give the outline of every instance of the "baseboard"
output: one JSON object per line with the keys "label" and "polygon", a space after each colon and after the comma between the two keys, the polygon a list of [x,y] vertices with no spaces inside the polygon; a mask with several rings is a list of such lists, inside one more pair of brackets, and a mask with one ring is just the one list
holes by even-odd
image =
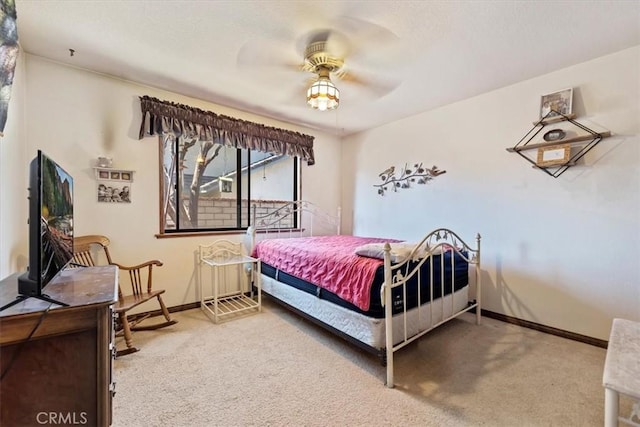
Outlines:
{"label": "baseboard", "polygon": [[[568,339],[580,342],[602,348],[607,348],[608,344],[607,340],[602,340],[544,325],[510,316],[482,309],[481,311],[482,315],[491,318],[505,322],[538,331]],[[200,302],[195,302],[171,307],[167,309],[172,313],[197,308],[200,306]],[[157,316],[163,315],[160,309],[157,310],[130,315],[130,318],[135,319],[144,315]]]}
{"label": "baseboard", "polygon": [[575,333],[552,327],[529,321],[506,315],[482,309],[480,313],[484,316],[512,324],[538,331],[546,333],[568,339],[607,349],[608,341],[598,339]]}

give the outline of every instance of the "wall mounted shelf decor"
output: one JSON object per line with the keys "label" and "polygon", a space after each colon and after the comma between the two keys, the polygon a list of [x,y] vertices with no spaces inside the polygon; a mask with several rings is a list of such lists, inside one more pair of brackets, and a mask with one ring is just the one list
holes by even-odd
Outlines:
{"label": "wall mounted shelf decor", "polygon": [[131,203],[131,185],[133,178],[134,170],[114,169],[110,167],[94,167],[97,184],[97,201],[102,202]]}
{"label": "wall mounted shelf decor", "polygon": [[133,175],[134,171],[130,170],[124,170],[107,168],[103,168],[95,167],[96,175],[96,179],[100,181],[101,180],[131,182],[133,181]]}
{"label": "wall mounted shelf decor", "polygon": [[[544,117],[533,123],[533,127],[515,146],[507,148],[507,152],[515,152],[532,164],[534,168],[540,169],[556,179],[570,167],[576,165],[577,161],[593,148],[603,139],[612,136],[610,131],[597,132],[578,122],[573,114],[563,114],[551,109]],[[546,131],[540,139],[536,138],[547,126],[565,121],[569,126],[565,129],[554,129]],[[538,140],[542,142],[533,142]]]}

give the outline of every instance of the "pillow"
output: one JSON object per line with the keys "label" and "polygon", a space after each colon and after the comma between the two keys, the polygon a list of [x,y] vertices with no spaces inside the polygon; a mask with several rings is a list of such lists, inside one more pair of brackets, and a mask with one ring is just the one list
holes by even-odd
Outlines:
{"label": "pillow", "polygon": [[[398,242],[396,243],[389,243],[391,249],[390,254],[391,262],[396,263],[400,263],[406,260],[417,243]],[[358,255],[371,258],[384,259],[384,247],[385,243],[370,243],[357,247],[354,252]],[[422,258],[425,254],[425,249],[422,247],[414,254],[416,258]]]}

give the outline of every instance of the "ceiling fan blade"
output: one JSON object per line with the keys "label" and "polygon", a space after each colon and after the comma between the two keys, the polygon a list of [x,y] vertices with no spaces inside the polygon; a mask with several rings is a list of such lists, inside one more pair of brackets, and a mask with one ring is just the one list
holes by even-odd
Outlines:
{"label": "ceiling fan blade", "polygon": [[333,30],[328,35],[325,46],[326,51],[332,55],[343,59],[348,57],[352,54],[354,47],[352,41],[343,33],[341,31]]}
{"label": "ceiling fan blade", "polygon": [[316,42],[325,42],[325,51],[331,55],[337,57],[347,60],[350,56],[359,51],[374,51],[377,49],[386,49],[395,45],[400,39],[390,30],[377,24],[357,18],[346,16],[335,17],[332,23],[332,28],[322,28],[313,30],[306,33],[299,37],[296,43],[296,49],[299,54],[303,56],[306,48],[309,44]]}
{"label": "ceiling fan blade", "polygon": [[282,95],[278,99],[279,104],[289,107],[298,108],[308,108],[306,101],[306,97],[307,91],[311,84],[317,80],[317,76],[305,79],[301,81],[296,81],[289,85],[289,89],[283,88]]}
{"label": "ceiling fan blade", "polygon": [[[349,50],[348,55],[352,57],[363,52],[380,52],[380,50],[387,51],[396,47],[400,40],[398,36],[390,30],[382,26],[366,20],[348,16],[340,16],[336,21],[336,26],[337,32],[344,34],[348,41]],[[348,61],[350,58],[344,58]]]}
{"label": "ceiling fan blade", "polygon": [[392,91],[400,85],[399,81],[378,76],[366,76],[362,73],[357,73],[350,70],[344,70],[335,76],[340,79],[340,83],[336,83],[339,85],[343,82],[361,87],[371,92],[375,95],[379,97],[383,96]]}
{"label": "ceiling fan blade", "polygon": [[263,40],[252,40],[241,47],[237,55],[236,62],[239,67],[244,68],[252,68],[256,66],[263,67],[277,67],[294,71],[301,71],[303,65],[301,60],[292,49],[288,49],[281,44]]}
{"label": "ceiling fan blade", "polygon": [[318,42],[324,42],[325,45],[323,50],[332,56],[340,58],[346,57],[351,52],[351,47],[346,35],[339,31],[334,29],[316,29],[308,32],[299,37],[296,42],[296,50],[302,59],[305,55],[306,48],[311,44]]}
{"label": "ceiling fan blade", "polygon": [[358,41],[369,40],[375,44],[386,43],[391,43],[395,42],[399,39],[397,35],[387,28],[372,22],[350,16],[343,16],[338,17],[336,22],[338,30],[343,32],[351,38]]}

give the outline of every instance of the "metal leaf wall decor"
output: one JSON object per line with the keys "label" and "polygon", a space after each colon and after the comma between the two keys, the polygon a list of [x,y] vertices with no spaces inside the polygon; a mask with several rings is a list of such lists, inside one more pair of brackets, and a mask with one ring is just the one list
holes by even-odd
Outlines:
{"label": "metal leaf wall decor", "polygon": [[446,171],[440,170],[435,165],[428,169],[424,167],[422,163],[415,163],[411,169],[406,163],[403,168],[398,171],[393,165],[378,175],[382,179],[382,184],[376,184],[373,186],[378,188],[378,194],[383,196],[388,191],[392,190],[396,192],[401,189],[411,188],[411,183],[420,184],[425,184],[429,182],[439,175],[446,173]]}

